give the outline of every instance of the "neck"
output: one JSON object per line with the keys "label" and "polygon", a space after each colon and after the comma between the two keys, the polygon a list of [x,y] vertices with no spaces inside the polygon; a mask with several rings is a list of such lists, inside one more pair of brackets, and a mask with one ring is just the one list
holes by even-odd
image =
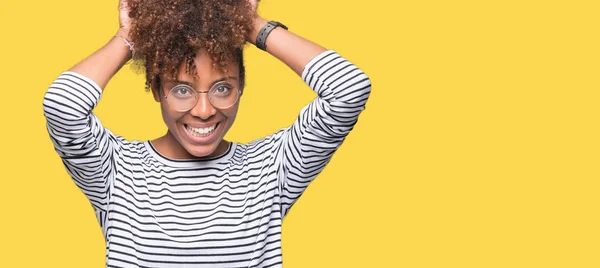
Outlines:
{"label": "neck", "polygon": [[164,156],[168,158],[179,160],[186,160],[203,159],[212,158],[224,154],[227,150],[229,146],[229,142],[225,140],[221,140],[221,141],[215,150],[210,154],[206,156],[200,157],[195,156],[189,153],[175,138],[169,130],[165,135],[161,137],[151,141],[152,144],[159,153]]}

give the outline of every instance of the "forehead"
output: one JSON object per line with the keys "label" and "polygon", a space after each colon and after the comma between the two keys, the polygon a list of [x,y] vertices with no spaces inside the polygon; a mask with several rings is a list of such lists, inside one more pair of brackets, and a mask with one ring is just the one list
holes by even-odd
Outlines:
{"label": "forehead", "polygon": [[218,64],[215,64],[209,55],[203,51],[199,51],[193,59],[193,66],[189,69],[187,62],[187,59],[182,61],[179,65],[177,72],[177,80],[198,81],[206,80],[211,81],[217,78],[232,76],[237,76],[239,73],[239,63],[232,61],[226,63],[224,71]]}

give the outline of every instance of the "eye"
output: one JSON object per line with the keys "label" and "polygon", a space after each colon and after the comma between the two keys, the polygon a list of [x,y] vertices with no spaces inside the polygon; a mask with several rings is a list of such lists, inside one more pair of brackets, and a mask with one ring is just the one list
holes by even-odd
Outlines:
{"label": "eye", "polygon": [[176,94],[185,95],[190,93],[189,90],[190,89],[184,88],[177,88],[175,91]]}
{"label": "eye", "polygon": [[231,87],[225,84],[217,84],[213,89],[212,95],[213,94],[220,97],[229,95],[232,89]]}
{"label": "eye", "polygon": [[187,86],[183,85],[179,85],[175,87],[174,87],[172,91],[171,92],[173,95],[179,98],[184,98],[193,96],[193,94],[192,89]]}
{"label": "eye", "polygon": [[223,93],[228,91],[229,90],[231,89],[223,85],[221,85],[217,87],[216,90],[219,93]]}

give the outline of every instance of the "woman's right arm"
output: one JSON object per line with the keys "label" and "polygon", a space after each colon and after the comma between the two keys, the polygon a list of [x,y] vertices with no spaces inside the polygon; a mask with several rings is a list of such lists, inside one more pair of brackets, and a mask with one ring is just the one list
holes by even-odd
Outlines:
{"label": "woman's right arm", "polygon": [[108,43],[94,53],[83,60],[71,68],[69,71],[80,74],[92,80],[103,90],[108,82],[122,67],[130,59],[132,55],[123,38],[130,40],[129,35],[129,30],[131,23],[128,15],[129,11],[126,0],[119,0],[119,19],[120,25],[119,29],[114,37],[110,39]]}
{"label": "woman's right arm", "polygon": [[109,81],[127,62],[131,57],[131,52],[123,39],[117,36],[127,36],[119,31],[115,37],[111,38],[107,44],[68,70],[68,71],[77,73],[86,77],[93,81],[103,90]]}
{"label": "woman's right arm", "polygon": [[[99,101],[102,94],[102,90],[113,76],[127,61],[131,57],[129,49],[122,38],[116,36],[100,49],[59,76],[50,86],[44,96],[43,109],[46,120],[48,133],[56,151],[61,158],[66,169],[76,184],[91,202],[101,223],[105,215],[111,190],[111,180],[116,172],[114,157],[124,140],[103,127],[100,120],[91,112]],[[120,28],[117,34],[126,36],[128,28]]]}

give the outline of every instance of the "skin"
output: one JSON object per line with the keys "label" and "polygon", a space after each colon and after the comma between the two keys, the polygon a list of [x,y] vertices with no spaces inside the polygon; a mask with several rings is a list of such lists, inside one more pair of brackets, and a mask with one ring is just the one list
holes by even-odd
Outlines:
{"label": "skin", "polygon": [[[239,65],[233,62],[228,65],[228,73],[223,73],[217,68],[212,68],[212,62],[208,54],[200,50],[195,59],[196,69],[196,74],[187,73],[184,62],[180,65],[176,81],[161,79],[162,87],[159,91],[153,91],[154,99],[161,104],[162,117],[169,130],[165,135],[152,141],[155,148],[164,156],[175,159],[188,159],[212,157],[225,153],[230,143],[223,138],[232,125],[236,117],[241,98],[232,106],[226,109],[218,109],[212,106],[208,99],[207,94],[199,94],[199,99],[195,106],[189,112],[177,112],[169,106],[165,97],[172,87],[183,82],[191,86],[197,91],[208,91],[216,82],[224,79],[235,91],[240,90]],[[185,125],[202,128],[218,124],[210,142],[196,142],[188,137],[185,129]]]}
{"label": "skin", "polygon": [[[200,99],[193,109],[185,113],[174,112],[161,97],[155,94],[155,99],[161,102],[161,108],[164,120],[169,130],[165,135],[152,141],[153,144],[162,155],[175,159],[198,159],[216,156],[225,152],[230,143],[222,139],[233,123],[239,106],[239,102],[232,107],[222,110],[215,109],[208,101],[206,94],[201,94]],[[131,22],[128,16],[129,9],[126,0],[119,0],[119,28],[115,36],[104,46],[68,70],[84,75],[94,81],[103,90],[112,77],[124,66],[131,57],[131,53],[121,37],[129,38],[129,29]],[[267,52],[281,61],[300,76],[305,65],[313,58],[325,51],[326,49],[289,31],[276,27],[267,38]],[[209,67],[211,63],[204,52],[198,51],[195,61],[197,68],[197,75],[191,75],[182,70],[178,72],[179,80],[190,82],[196,91],[207,91],[212,82],[224,76],[237,76],[239,70],[237,64],[231,64],[231,73],[225,74]],[[199,126],[205,126],[221,121],[216,138],[206,143],[194,143],[184,137],[183,124],[189,124]],[[245,39],[254,45],[259,30],[268,22],[256,13],[257,0],[249,0],[256,15],[253,21],[253,30]],[[172,88],[174,81],[164,83],[163,88]]]}

